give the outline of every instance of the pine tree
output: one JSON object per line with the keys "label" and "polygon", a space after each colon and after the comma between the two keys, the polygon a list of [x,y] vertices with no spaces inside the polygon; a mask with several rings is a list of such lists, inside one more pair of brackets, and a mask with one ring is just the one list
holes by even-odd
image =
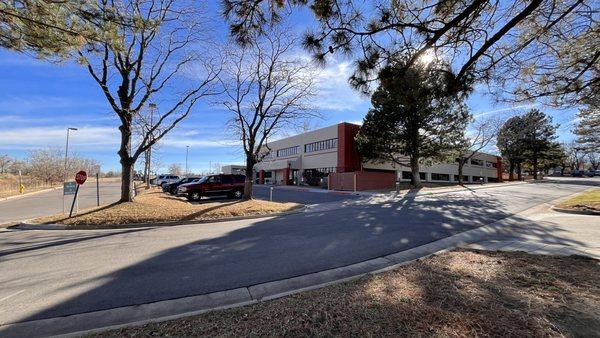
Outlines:
{"label": "pine tree", "polygon": [[409,166],[412,172],[411,185],[415,187],[421,187],[419,175],[419,164],[423,161],[429,162],[442,161],[453,155],[455,148],[463,138],[466,127],[471,118],[464,103],[464,90],[459,90],[450,71],[445,65],[435,64],[417,64],[407,68],[401,60],[383,68],[379,75],[380,84],[371,99],[373,107],[367,114],[356,140],[359,151],[364,159],[376,162],[391,161],[401,166]]}
{"label": "pine tree", "polygon": [[580,110],[577,116],[578,118],[578,122],[573,132],[577,136],[576,141],[586,153],[596,153],[600,152],[600,105],[593,102],[586,107]]}

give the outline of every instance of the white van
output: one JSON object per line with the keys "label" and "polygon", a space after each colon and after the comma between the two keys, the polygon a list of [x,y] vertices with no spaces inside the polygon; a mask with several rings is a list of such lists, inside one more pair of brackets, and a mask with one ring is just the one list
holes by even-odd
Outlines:
{"label": "white van", "polygon": [[181,178],[180,177],[176,175],[166,174],[164,175],[158,175],[157,179],[156,180],[156,185],[161,186],[161,187],[165,184],[172,183],[177,181]]}

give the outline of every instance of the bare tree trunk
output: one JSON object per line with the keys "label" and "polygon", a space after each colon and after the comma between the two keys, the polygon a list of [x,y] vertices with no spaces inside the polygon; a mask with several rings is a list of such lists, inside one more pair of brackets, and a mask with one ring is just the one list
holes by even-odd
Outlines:
{"label": "bare tree trunk", "polygon": [[538,159],[537,155],[538,154],[534,155],[533,163],[534,179],[537,180],[538,178]]}
{"label": "bare tree trunk", "polygon": [[130,155],[131,139],[132,133],[130,120],[129,123],[124,123],[118,128],[121,132],[121,145],[118,153],[120,157],[120,161],[122,169],[121,186],[121,195],[120,202],[133,202],[133,172],[135,159],[132,159]]}
{"label": "bare tree trunk", "polygon": [[415,188],[421,188],[422,186],[419,173],[420,169],[419,166],[418,157],[414,156],[410,158],[410,160],[412,176],[411,179],[411,185]]}
{"label": "bare tree trunk", "polygon": [[253,176],[253,171],[255,163],[252,159],[247,159],[246,164],[246,175],[244,187],[244,194],[243,199],[246,200],[252,199]]}
{"label": "bare tree trunk", "polygon": [[516,164],[517,170],[517,177],[520,182],[522,180],[521,163],[521,162],[519,162]]}
{"label": "bare tree trunk", "polygon": [[510,161],[509,166],[509,181],[514,181],[514,175],[515,165],[513,161]]}
{"label": "bare tree trunk", "polygon": [[121,192],[121,197],[120,202],[133,202],[133,175],[134,165],[129,161],[125,162],[121,162],[122,173]]}
{"label": "bare tree trunk", "polygon": [[459,185],[463,185],[463,170],[465,162],[465,160],[461,158],[460,160],[459,158],[458,171],[458,179]]}

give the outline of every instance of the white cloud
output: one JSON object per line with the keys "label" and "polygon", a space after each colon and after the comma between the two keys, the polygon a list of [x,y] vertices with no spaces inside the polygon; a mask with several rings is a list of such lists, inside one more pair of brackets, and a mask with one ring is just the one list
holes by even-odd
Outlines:
{"label": "white cloud", "polygon": [[[0,130],[0,148],[13,150],[18,149],[26,150],[51,146],[54,147],[64,147],[66,139],[66,128],[55,126],[51,127],[34,127]],[[71,131],[69,141],[71,145],[80,149],[74,151],[83,151],[109,149],[113,151],[115,146],[119,145],[119,132],[117,128],[113,127],[93,127],[81,127],[76,131]]]}
{"label": "white cloud", "polygon": [[528,104],[520,105],[509,107],[505,107],[487,111],[481,112],[477,112],[474,114],[474,118],[476,119],[487,115],[499,113],[512,112],[529,109],[534,108],[539,106],[539,103],[531,103],[533,104]]}
{"label": "white cloud", "polygon": [[348,79],[352,72],[352,64],[348,61],[340,61],[333,59],[327,61],[327,67],[317,70],[317,79],[316,88],[318,95],[313,104],[320,109],[339,111],[366,111],[371,102],[368,97],[361,96],[356,90],[352,89],[348,83]]}

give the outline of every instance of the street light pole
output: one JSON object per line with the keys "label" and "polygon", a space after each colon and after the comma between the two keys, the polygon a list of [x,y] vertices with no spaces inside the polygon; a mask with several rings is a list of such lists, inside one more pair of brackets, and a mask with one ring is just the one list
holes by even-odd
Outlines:
{"label": "street light pole", "polygon": [[64,162],[65,174],[64,181],[66,181],[67,173],[68,156],[69,138],[69,134],[71,130],[75,131],[79,130],[77,128],[69,127],[67,129],[66,145],[65,152],[65,158]]}
{"label": "street light pole", "polygon": [[188,157],[189,149],[189,145],[186,145],[186,152],[185,169],[185,176],[189,175],[188,174]]}

